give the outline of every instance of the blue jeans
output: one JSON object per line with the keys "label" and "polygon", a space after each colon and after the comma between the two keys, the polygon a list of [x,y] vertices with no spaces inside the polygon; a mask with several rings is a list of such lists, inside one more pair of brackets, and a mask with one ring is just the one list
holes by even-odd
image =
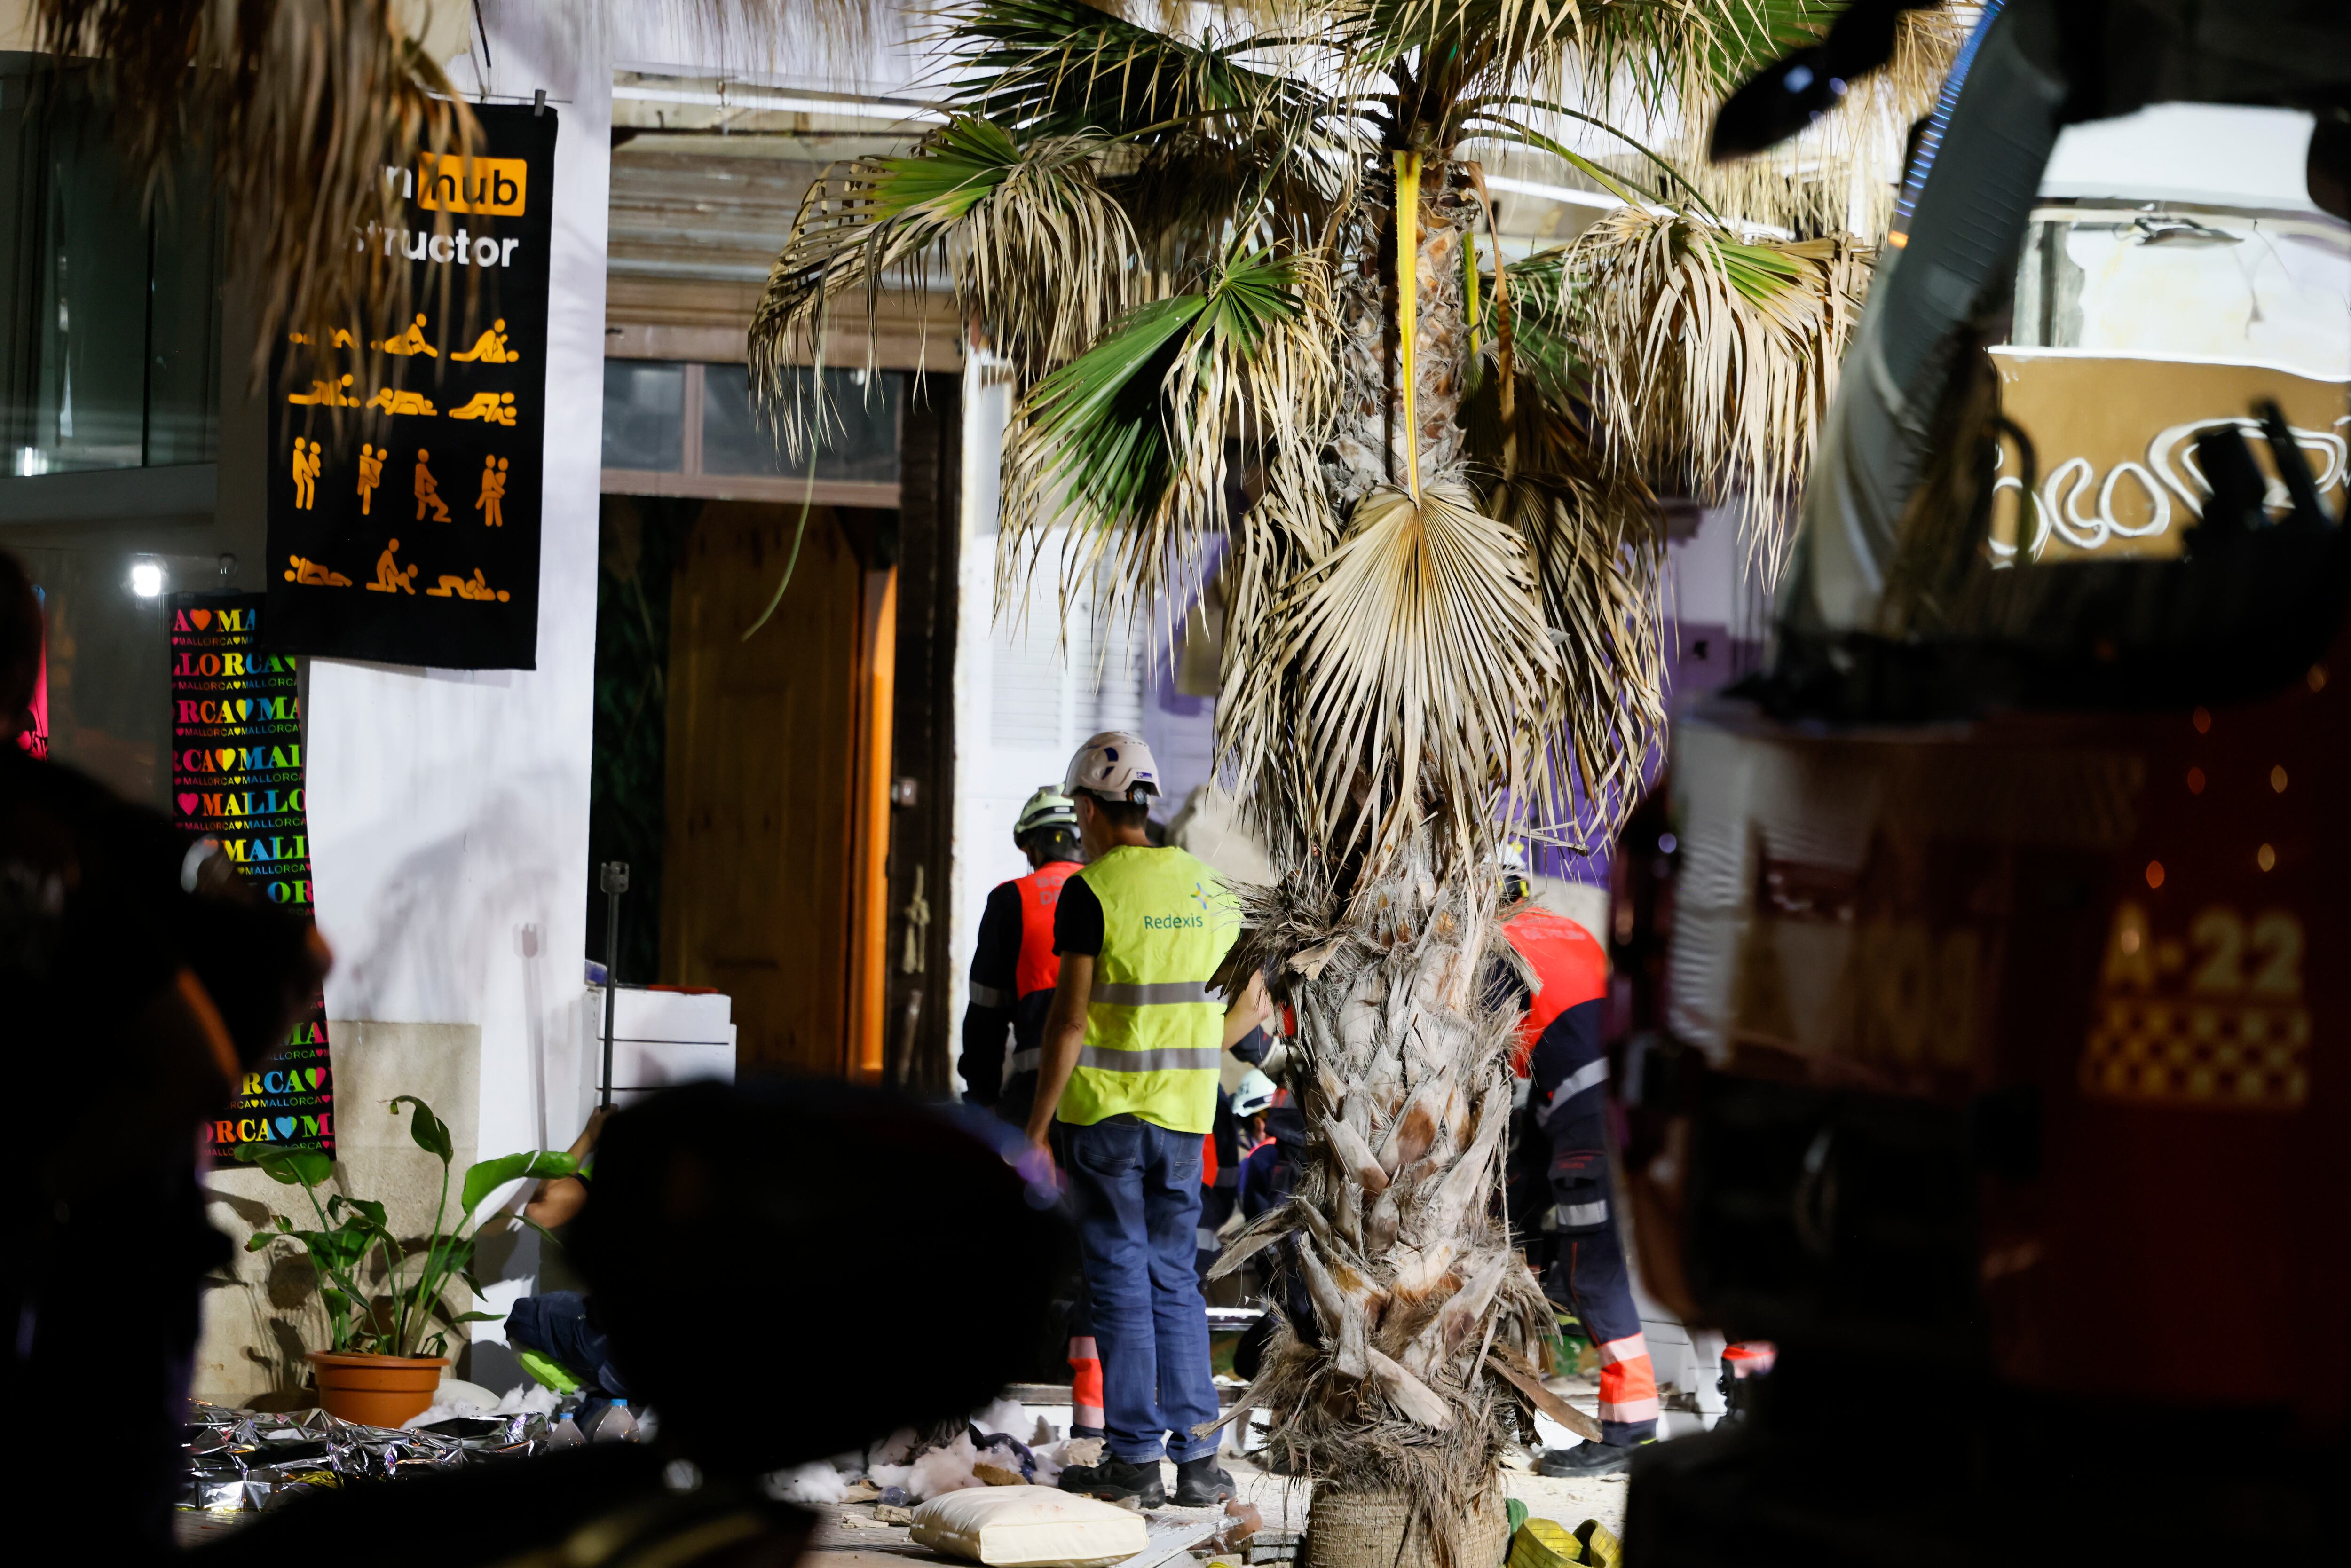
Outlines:
{"label": "blue jeans", "polygon": [[1175,1132],[1125,1114],[1090,1125],[1062,1124],[1057,1127],[1078,1224],[1095,1338],[1102,1366],[1107,1447],[1112,1457],[1131,1464],[1152,1464],[1165,1455],[1180,1462],[1214,1454],[1217,1438],[1195,1437],[1193,1428],[1218,1418],[1206,1312],[1195,1267],[1203,1134]]}

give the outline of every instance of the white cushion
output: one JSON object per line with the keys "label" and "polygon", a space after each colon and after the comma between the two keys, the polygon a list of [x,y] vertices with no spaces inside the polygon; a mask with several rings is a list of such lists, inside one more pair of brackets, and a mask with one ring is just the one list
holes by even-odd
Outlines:
{"label": "white cushion", "polygon": [[1041,1486],[965,1489],[926,1501],[913,1511],[912,1538],[915,1544],[998,1568],[1102,1568],[1140,1553],[1146,1545],[1146,1525],[1141,1514],[1100,1500]]}

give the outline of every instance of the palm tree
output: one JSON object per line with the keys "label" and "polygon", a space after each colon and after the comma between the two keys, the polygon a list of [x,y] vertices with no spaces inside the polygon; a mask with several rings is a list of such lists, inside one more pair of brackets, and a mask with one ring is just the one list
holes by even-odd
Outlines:
{"label": "palm tree", "polygon": [[[1565,145],[1562,125],[1682,110],[1677,149],[1698,142],[1697,115],[1754,63],[1825,23],[1836,7],[1758,0],[1308,0],[1272,21],[1180,37],[1072,0],[962,0],[936,39],[953,118],[905,155],[832,170],[805,199],[752,326],[753,372],[791,455],[819,436],[827,411],[791,365],[818,361],[837,311],[939,274],[1021,392],[1004,452],[999,598],[1018,595],[1062,529],[1062,601],[1086,585],[1131,612],[1196,581],[1212,540],[1227,541],[1220,758],[1285,875],[1249,894],[1245,954],[1296,1011],[1312,1156],[1294,1197],[1228,1249],[1223,1268],[1278,1244],[1312,1310],[1285,1320],[1249,1403],[1280,1412],[1275,1440],[1325,1496],[1400,1493],[1441,1557],[1468,1540],[1493,1509],[1503,1444],[1527,1437],[1552,1314],[1510,1246],[1496,1201],[1510,1104],[1509,1019],[1480,999],[1499,943],[1492,854],[1513,831],[1582,846],[1604,840],[1636,796],[1661,728],[1656,484],[1704,497],[1782,497],[1807,460],[1861,276],[1849,239],[1761,240],[1725,218],[1709,192],[1753,219],[1805,209],[1782,171],[1689,177],[1626,135],[1605,161]],[[1624,204],[1566,248],[1505,258],[1476,154],[1532,149],[1565,162]],[[1922,30],[1895,83],[1928,80],[1940,32]]]}

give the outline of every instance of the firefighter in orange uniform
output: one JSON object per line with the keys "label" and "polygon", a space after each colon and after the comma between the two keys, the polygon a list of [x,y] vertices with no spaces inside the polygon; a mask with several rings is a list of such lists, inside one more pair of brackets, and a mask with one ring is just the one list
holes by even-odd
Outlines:
{"label": "firefighter in orange uniform", "polygon": [[[986,1105],[1016,1128],[1025,1127],[1035,1095],[1042,1027],[1058,981],[1060,967],[1052,933],[1061,885],[1081,867],[1074,803],[1050,785],[1033,792],[1016,820],[1014,840],[1033,868],[1027,875],[998,884],[985,905],[972,964],[958,1069],[964,1080],[966,1102]],[[1101,1437],[1103,1428],[1102,1364],[1081,1303],[1068,1350],[1073,1382],[1073,1435]]]}
{"label": "firefighter in orange uniform", "polygon": [[[1539,1474],[1552,1477],[1597,1477],[1625,1469],[1634,1448],[1654,1438],[1659,1407],[1653,1366],[1632,1292],[1626,1258],[1612,1213],[1604,1111],[1608,1063],[1600,1045],[1600,1014],[1607,987],[1606,951],[1580,924],[1530,904],[1506,922],[1503,932],[1533,975],[1538,987],[1529,995],[1513,976],[1501,984],[1524,998],[1526,1009],[1514,1067],[1530,1082],[1522,1136],[1537,1150],[1548,1148],[1548,1210],[1513,1216],[1522,1231],[1555,1231],[1558,1253],[1544,1283],[1547,1295],[1576,1314],[1596,1348],[1601,1364],[1598,1408],[1604,1440],[1545,1452],[1538,1462]],[[1523,898],[1527,885],[1521,873],[1506,873],[1506,897]]]}

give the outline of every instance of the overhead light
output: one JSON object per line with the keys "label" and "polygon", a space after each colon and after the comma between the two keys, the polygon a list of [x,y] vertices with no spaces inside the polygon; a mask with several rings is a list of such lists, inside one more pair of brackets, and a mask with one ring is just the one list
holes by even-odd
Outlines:
{"label": "overhead light", "polygon": [[164,582],[163,568],[158,563],[151,560],[139,560],[131,566],[129,580],[130,590],[136,595],[142,598],[155,598],[162,592]]}

